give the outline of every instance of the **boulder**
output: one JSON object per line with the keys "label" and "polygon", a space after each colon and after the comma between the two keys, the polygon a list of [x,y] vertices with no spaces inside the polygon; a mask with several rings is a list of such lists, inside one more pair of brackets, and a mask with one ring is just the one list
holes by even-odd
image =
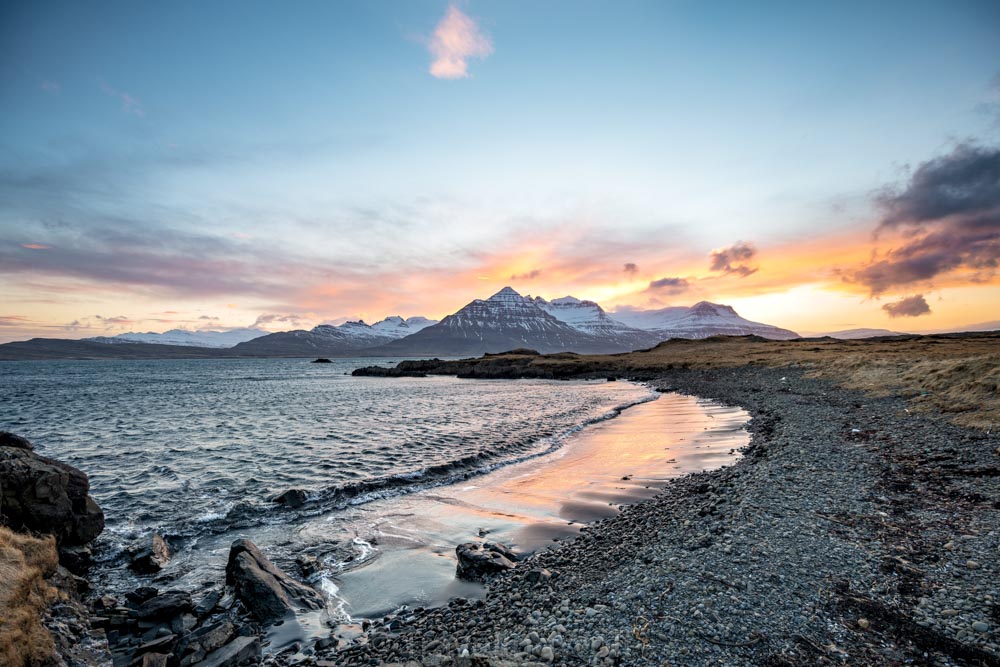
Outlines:
{"label": "boulder", "polygon": [[167,619],[171,619],[182,614],[191,612],[193,607],[190,594],[183,591],[168,591],[144,601],[136,611],[138,619],[148,621]]}
{"label": "boulder", "polygon": [[300,489],[289,489],[274,498],[273,502],[287,506],[291,508],[298,508],[305,504],[307,497],[306,492]]}
{"label": "boulder", "polygon": [[197,663],[198,667],[236,667],[249,664],[258,664],[261,659],[261,649],[260,640],[253,636],[241,636],[222,647],[208,654],[202,662]]}
{"label": "boulder", "polygon": [[224,645],[236,635],[236,628],[230,620],[225,619],[216,623],[204,626],[187,635],[175,651],[175,655],[179,656],[182,667],[191,664],[196,664],[204,660],[206,656]]}
{"label": "boulder", "polygon": [[279,569],[249,540],[239,539],[232,544],[226,569],[226,583],[233,587],[236,596],[258,621],[266,625],[272,624],[282,619],[295,608],[315,610],[324,608],[325,604],[321,595],[309,586],[297,582]]}
{"label": "boulder", "polygon": [[516,557],[510,549],[502,545],[491,543],[478,544],[473,542],[461,544],[455,549],[458,560],[457,577],[468,580],[478,581],[511,569],[515,567]]}
{"label": "boulder", "polygon": [[13,529],[54,535],[60,545],[81,545],[90,542],[100,534],[104,527],[104,513],[89,494],[89,480],[86,474],[71,466],[34,453],[31,443],[22,437],[0,431],[0,522]]}
{"label": "boulder", "polygon": [[326,364],[333,363],[330,359],[326,358],[318,358],[311,362],[312,363],[319,363]]}
{"label": "boulder", "polygon": [[171,552],[163,537],[153,532],[148,543],[132,552],[130,566],[133,571],[139,574],[156,574],[170,562]]}

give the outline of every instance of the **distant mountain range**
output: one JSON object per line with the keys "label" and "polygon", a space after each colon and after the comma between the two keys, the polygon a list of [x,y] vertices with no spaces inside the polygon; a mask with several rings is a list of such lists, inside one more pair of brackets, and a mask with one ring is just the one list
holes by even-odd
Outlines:
{"label": "distant mountain range", "polygon": [[906,333],[877,328],[858,328],[831,332],[822,335],[828,337],[845,340],[857,340],[867,338],[885,336],[894,336],[907,335]]}
{"label": "distant mountain range", "polygon": [[192,331],[180,329],[174,329],[161,333],[150,332],[142,333],[129,332],[110,337],[105,336],[88,338],[82,340],[93,342],[111,344],[136,343],[217,348],[229,348],[243,342],[267,335],[267,331],[255,328],[240,328],[224,331]]}
{"label": "distant mountain range", "polygon": [[252,328],[221,332],[192,332],[177,330],[162,333],[133,333],[74,341],[43,339],[0,345],[0,359],[52,358],[193,357],[430,356],[470,356],[527,347],[543,353],[566,351],[582,353],[616,353],[648,348],[668,338],[704,338],[716,335],[752,335],[781,340],[799,337],[794,331],[743,319],[732,307],[703,301],[689,307],[673,307],[654,310],[625,310],[609,314],[598,303],[569,296],[549,301],[541,297],[523,296],[508,286],[487,299],[476,299],[439,322],[422,317],[389,317],[370,326],[362,321],[268,334]]}
{"label": "distant mountain range", "polygon": [[394,315],[371,325],[359,320],[345,323],[338,326],[320,325],[310,330],[299,330],[275,333],[237,344],[232,351],[241,356],[345,356],[364,350],[377,347],[411,335],[438,322],[422,317],[403,318]]}

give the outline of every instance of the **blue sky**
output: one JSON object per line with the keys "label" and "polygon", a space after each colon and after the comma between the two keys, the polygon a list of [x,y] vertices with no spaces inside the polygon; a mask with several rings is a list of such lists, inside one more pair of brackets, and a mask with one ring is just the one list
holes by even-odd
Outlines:
{"label": "blue sky", "polygon": [[[430,75],[432,38],[451,10],[444,2],[98,2],[5,3],[0,10],[0,190],[0,244],[15,252],[0,280],[9,315],[54,330],[95,311],[144,323],[155,309],[209,314],[225,325],[247,324],[258,313],[284,312],[310,321],[396,312],[444,315],[535,262],[540,278],[518,288],[555,297],[572,289],[614,303],[650,306],[666,302],[643,293],[647,282],[684,273],[698,288],[686,299],[771,297],[776,315],[789,310],[774,295],[815,280],[814,276],[759,275],[743,282],[703,281],[708,252],[743,240],[755,244],[763,261],[814,246],[819,238],[855,234],[856,245],[868,243],[879,218],[871,193],[906,181],[913,169],[967,141],[994,147],[1000,126],[1000,5],[994,2],[770,3],[718,2],[468,2],[452,5],[491,48],[467,59],[468,77],[444,79]],[[112,259],[125,254],[162,260],[147,276],[101,270]],[[903,286],[898,296],[970,285],[938,274],[936,282]],[[611,275],[641,257],[635,286]],[[188,284],[215,271],[230,275],[217,286]],[[870,293],[861,307],[885,317]],[[193,246],[212,249],[192,267]],[[61,252],[58,262],[37,257],[51,248]]]}

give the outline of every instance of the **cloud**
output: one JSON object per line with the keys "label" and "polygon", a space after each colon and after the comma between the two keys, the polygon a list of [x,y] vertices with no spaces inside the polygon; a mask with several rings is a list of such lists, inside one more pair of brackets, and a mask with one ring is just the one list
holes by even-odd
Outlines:
{"label": "cloud", "polygon": [[714,250],[710,253],[710,270],[737,274],[744,278],[754,273],[759,269],[746,265],[755,256],[757,251],[753,245],[742,241],[738,242],[726,248]]}
{"label": "cloud", "polygon": [[980,146],[966,143],[958,145],[949,153],[920,164],[904,189],[886,188],[875,197],[876,203],[884,212],[876,231],[876,239],[892,238],[896,245],[881,253],[876,253],[869,264],[851,274],[847,280],[866,285],[873,297],[895,288],[928,282],[937,277],[958,270],[971,271],[973,280],[991,279],[1000,263],[1000,148]]}
{"label": "cloud", "polygon": [[282,323],[288,323],[294,326],[299,326],[307,320],[303,316],[296,314],[286,314],[266,313],[258,316],[255,321],[250,327],[257,328],[267,324]]}
{"label": "cloud", "polygon": [[0,327],[7,327],[22,326],[29,323],[30,321],[27,317],[15,315],[9,315],[7,316],[0,316]]}
{"label": "cloud", "polygon": [[639,269],[638,265],[634,263],[630,262],[624,264],[623,271],[630,279],[634,279],[638,273]]}
{"label": "cloud", "polygon": [[904,298],[896,302],[883,304],[882,309],[886,311],[891,318],[906,317],[915,317],[932,312],[923,295],[917,295]]}
{"label": "cloud", "polygon": [[95,319],[99,322],[108,330],[117,328],[122,329],[127,328],[137,323],[127,316],[122,315],[118,316],[106,317],[99,315],[94,315]]}
{"label": "cloud", "polygon": [[690,286],[689,281],[683,278],[677,277],[666,277],[649,282],[648,291],[652,291],[669,294],[679,294],[688,290]]}
{"label": "cloud", "polygon": [[100,86],[102,91],[109,96],[119,99],[122,103],[122,108],[125,113],[141,117],[145,117],[145,111],[142,102],[127,92],[121,91],[114,88],[104,80],[100,80]]}
{"label": "cloud", "polygon": [[26,243],[21,245],[21,247],[26,249],[33,250],[48,250],[52,247],[42,244],[36,243]]}
{"label": "cloud", "polygon": [[542,275],[542,271],[539,269],[533,269],[533,270],[526,272],[522,274],[514,274],[510,275],[510,280],[531,280],[536,279]]}
{"label": "cloud", "polygon": [[468,78],[467,61],[471,57],[484,58],[494,52],[491,37],[481,32],[476,22],[453,5],[450,5],[442,19],[437,25],[427,47],[433,57],[429,71],[433,77],[447,79]]}

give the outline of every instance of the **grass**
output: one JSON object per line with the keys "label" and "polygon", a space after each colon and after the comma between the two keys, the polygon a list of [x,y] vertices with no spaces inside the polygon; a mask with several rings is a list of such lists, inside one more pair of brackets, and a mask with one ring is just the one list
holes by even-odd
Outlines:
{"label": "grass", "polygon": [[52,654],[54,647],[52,638],[42,621],[43,613],[57,596],[57,591],[46,580],[56,570],[58,559],[54,537],[38,538],[14,532],[0,526],[0,664],[26,667],[45,664]]}

